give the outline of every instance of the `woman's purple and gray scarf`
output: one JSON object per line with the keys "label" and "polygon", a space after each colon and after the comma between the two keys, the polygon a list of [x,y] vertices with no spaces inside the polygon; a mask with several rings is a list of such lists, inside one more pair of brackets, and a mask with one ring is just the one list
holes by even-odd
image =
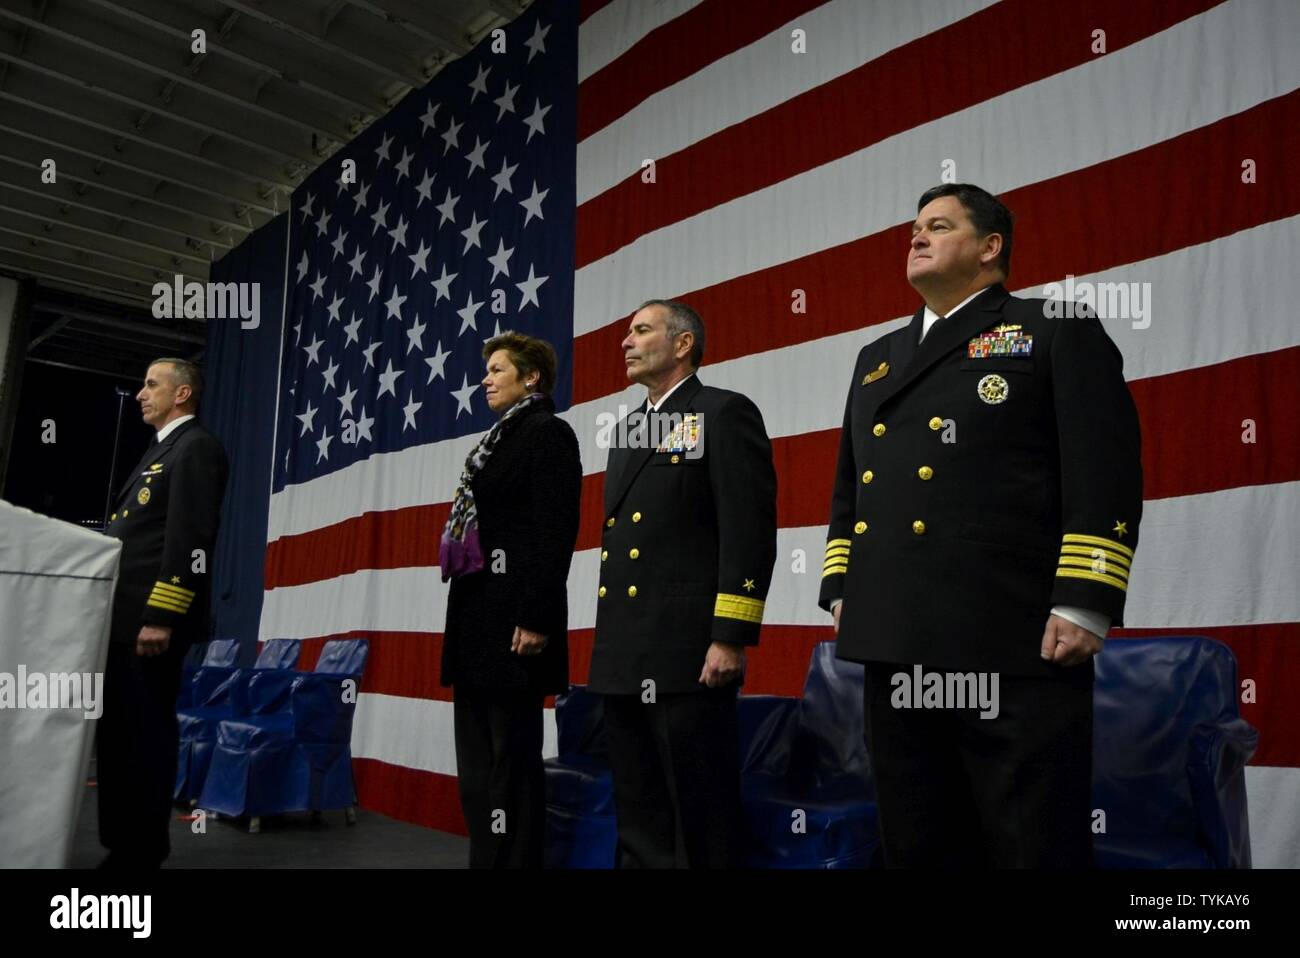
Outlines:
{"label": "woman's purple and gray scarf", "polygon": [[467,457],[448,520],[444,529],[440,544],[440,565],[442,581],[482,570],[484,565],[478,530],[477,511],[472,489],[472,481],[489,459],[501,436],[503,428],[510,420],[546,396],[543,392],[535,392],[527,395],[514,404],[482,438]]}

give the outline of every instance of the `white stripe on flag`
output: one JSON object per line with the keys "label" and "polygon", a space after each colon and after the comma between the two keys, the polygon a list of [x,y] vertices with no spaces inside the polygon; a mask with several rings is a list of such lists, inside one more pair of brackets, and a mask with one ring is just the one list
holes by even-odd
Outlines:
{"label": "white stripe on flag", "polygon": [[[1277,570],[1300,568],[1300,481],[1238,488],[1145,502],[1138,556],[1133,568],[1125,626],[1134,628],[1235,626],[1300,621],[1300,592],[1275,586]],[[436,567],[361,572],[307,585],[278,588],[265,593],[262,637],[306,638],[355,630],[441,632],[445,623],[445,590]],[[817,604],[826,529],[821,525],[779,530],[776,565],[763,622],[781,625],[824,625],[828,620]],[[568,581],[571,630],[594,628],[600,564],[596,548],[575,553]],[[795,549],[804,550],[804,572],[792,571]]]}
{"label": "white stripe on flag", "polygon": [[[1150,282],[1154,314],[1149,329],[1135,330],[1128,319],[1104,321],[1125,357],[1125,376],[1131,381],[1300,345],[1300,326],[1294,322],[1294,304],[1300,301],[1300,270],[1273,270],[1277,250],[1300,249],[1300,217],[1292,217],[1116,269],[1076,277],[1075,282]],[[384,511],[451,500],[467,454],[479,437],[475,435],[375,456],[305,484],[288,487],[272,496],[267,541],[344,521],[361,511]],[[845,394],[855,357],[863,345],[909,322],[905,316],[877,326],[705,366],[700,378],[710,385],[742,391],[760,407],[769,435],[776,439],[840,426]],[[577,433],[585,473],[604,471],[608,451],[598,445],[598,417],[618,412],[620,403],[630,409],[644,400],[644,388],[632,385],[622,392],[577,405],[562,415]],[[1042,296],[1042,286],[1019,291],[1022,296]]]}
{"label": "white stripe on flag", "polygon": [[1300,787],[1300,769],[1291,767],[1249,766],[1245,770],[1253,868],[1295,868],[1300,866]]}
{"label": "white stripe on flag", "polygon": [[[577,202],[583,204],[636,172],[645,158],[662,158],[817,87],[895,49],[960,20],[992,4],[996,0],[932,0],[923,4],[900,4],[895,0],[833,0],[800,16],[757,41],[715,62],[668,88],[659,91],[577,145]],[[797,27],[806,31],[808,54],[798,55],[791,53],[791,30]],[[725,111],[718,109],[718,91],[725,91]]]}
{"label": "white stripe on flag", "polygon": [[1300,566],[1300,481],[1236,488],[1145,502],[1141,525],[1141,540],[1130,579],[1125,627],[1160,627],[1190,625],[1201,627],[1263,624],[1300,621],[1300,590],[1280,586],[1278,577],[1292,576]]}
{"label": "white stripe on flag", "polygon": [[262,642],[273,638],[305,638],[372,630],[406,632],[441,631],[445,620],[447,587],[442,583],[438,566],[389,569],[368,569],[306,584],[276,588],[265,592],[259,634]]}
{"label": "white stripe on flag", "polygon": [[616,0],[593,13],[579,28],[578,45],[578,80],[582,81],[620,57],[647,34],[700,4],[701,0],[658,0],[650,4],[642,0]]}
{"label": "white stripe on flag", "polygon": [[1220,6],[1143,41],[1066,72],[923,125],[835,161],[642,236],[616,252],[578,270],[575,280],[575,336],[604,326],[645,299],[686,293],[858,239],[914,218],[916,197],[937,182],[944,159],[954,159],[960,178],[999,193],[1087,167],[1162,142],[1300,87],[1300,57],[1294,56],[1294,37],[1300,34],[1300,5],[1291,0],[1231,0]]}
{"label": "white stripe on flag", "polygon": [[[369,693],[358,695],[351,745],[353,757],[377,760],[396,766],[453,776],[457,775],[454,732],[454,707],[453,702]],[[551,757],[557,754],[557,732],[553,709],[544,709],[543,757]]]}

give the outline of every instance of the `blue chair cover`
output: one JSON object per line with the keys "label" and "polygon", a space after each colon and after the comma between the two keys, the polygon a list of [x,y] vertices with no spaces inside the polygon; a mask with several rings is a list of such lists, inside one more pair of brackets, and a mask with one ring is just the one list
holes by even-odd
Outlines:
{"label": "blue chair cover", "polygon": [[219,639],[206,642],[196,642],[191,645],[186,654],[182,668],[182,681],[178,692],[177,709],[185,708],[194,703],[192,683],[197,672],[201,666],[233,666],[237,661],[239,649],[239,641],[234,639]]}
{"label": "blue chair cover", "polygon": [[[205,665],[196,672],[193,682],[192,705],[178,710],[179,741],[177,771],[174,789],[174,801],[187,801],[199,798],[209,767],[220,721],[230,717],[271,713],[288,707],[288,686],[296,672],[292,672],[300,654],[301,642],[290,639],[275,639],[265,642],[252,669],[237,668],[227,665]],[[268,694],[268,689],[282,687],[282,692]]]}
{"label": "blue chair cover", "polygon": [[545,861],[548,868],[613,868],[617,842],[612,782],[603,730],[603,699],[582,686],[572,686],[568,692],[557,697],[555,709],[558,756],[546,760],[547,822]]}
{"label": "blue chair cover", "polygon": [[1094,708],[1093,807],[1105,813],[1105,831],[1094,836],[1095,859],[1099,867],[1182,868],[1248,868],[1251,864],[1244,770],[1258,743],[1258,732],[1239,716],[1236,660],[1227,646],[1203,636],[1109,639],[1096,661]]}
{"label": "blue chair cover", "polygon": [[[738,708],[744,811],[745,864],[754,867],[866,867],[877,850],[875,805],[862,733],[862,667],[835,660],[833,643],[824,643],[814,652],[803,699],[763,695],[739,697]],[[556,701],[558,755],[546,762],[548,810],[547,863],[549,867],[608,868],[614,865],[617,843],[612,785],[601,723],[601,698],[576,685]],[[796,811],[801,815],[801,832],[794,829]]]}
{"label": "blue chair cover", "polygon": [[[221,720],[211,764],[200,798],[200,807],[231,816],[263,816],[296,811],[341,808],[355,804],[350,745],[356,696],[368,654],[368,641],[335,639],[324,646],[315,672],[295,675],[288,686],[288,709]],[[282,680],[259,675],[256,684],[250,680],[250,698],[265,695],[272,698],[284,692]]]}
{"label": "blue chair cover", "polygon": [[[1105,814],[1106,831],[1095,836],[1096,861],[1100,867],[1250,867],[1250,853],[1244,770],[1258,743],[1258,732],[1239,716],[1236,661],[1227,647],[1206,637],[1112,638],[1095,662],[1093,801]],[[842,868],[880,865],[877,816],[870,762],[864,739],[862,666],[836,660],[834,642],[815,647],[802,698],[742,695],[738,701],[742,770],[745,865],[764,868]],[[548,798],[547,864],[552,867],[612,867],[616,845],[612,792],[601,729],[600,698],[576,685],[555,704],[560,754],[546,762]]]}
{"label": "blue chair cover", "polygon": [[815,646],[801,699],[743,695],[740,700],[744,826],[744,863],[753,868],[863,868],[878,860],[878,825],[873,786],[863,732],[863,666],[836,659],[834,642],[823,642]]}

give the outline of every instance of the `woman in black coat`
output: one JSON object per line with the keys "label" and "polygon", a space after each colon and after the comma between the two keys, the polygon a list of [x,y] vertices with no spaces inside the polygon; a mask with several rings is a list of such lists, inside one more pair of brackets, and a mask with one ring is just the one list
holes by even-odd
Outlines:
{"label": "woman in black coat", "polygon": [[455,746],[461,803],[470,833],[470,867],[542,867],[545,827],[545,785],[542,761],[544,696],[568,689],[567,579],[578,530],[582,473],[577,440],[571,426],[556,416],[551,394],[556,376],[556,355],[549,342],[507,331],[484,344],[487,371],[483,383],[488,404],[500,419],[470,453],[442,540],[440,561],[444,581],[450,579],[441,673],[442,685],[454,687]]}

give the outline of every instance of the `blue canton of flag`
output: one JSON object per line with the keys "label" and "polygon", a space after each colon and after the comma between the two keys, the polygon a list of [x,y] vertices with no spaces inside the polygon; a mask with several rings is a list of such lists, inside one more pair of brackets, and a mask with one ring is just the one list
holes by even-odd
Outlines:
{"label": "blue canton of flag", "polygon": [[[273,490],[310,480],[373,455],[486,430],[495,419],[482,396],[483,343],[500,330],[513,329],[551,341],[560,360],[554,400],[561,410],[571,403],[572,371],[577,57],[575,3],[539,3],[505,29],[505,51],[494,53],[491,35],[401,103],[313,173],[293,195]],[[344,179],[347,160],[355,163],[355,184]]]}

